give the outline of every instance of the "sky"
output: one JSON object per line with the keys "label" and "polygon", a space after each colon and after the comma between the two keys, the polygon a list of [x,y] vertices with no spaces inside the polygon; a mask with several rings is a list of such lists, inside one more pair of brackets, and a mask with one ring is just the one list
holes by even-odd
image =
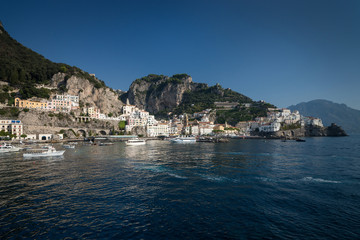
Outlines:
{"label": "sky", "polygon": [[19,42],[54,62],[60,62],[75,66],[94,74],[112,88],[126,91],[134,80],[150,74],[161,74],[169,76],[179,73],[188,73],[195,82],[206,83],[210,86],[218,83],[225,88],[230,88],[251,98],[256,101],[263,100],[279,107],[283,107],[317,99],[324,99],[339,103],[344,103],[350,107],[360,110],[360,1],[356,0],[256,0],[252,1],[232,0],[116,0],[91,0],[35,1],[3,0],[0,5],[0,20],[9,34]]}

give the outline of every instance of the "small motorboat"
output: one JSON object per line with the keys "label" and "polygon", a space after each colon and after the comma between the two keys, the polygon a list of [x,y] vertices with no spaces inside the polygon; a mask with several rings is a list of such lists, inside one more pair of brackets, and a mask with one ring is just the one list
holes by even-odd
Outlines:
{"label": "small motorboat", "polygon": [[177,137],[170,140],[171,142],[176,143],[196,143],[196,138],[193,136],[180,136],[182,137]]}
{"label": "small motorboat", "polygon": [[70,149],[74,149],[75,147],[75,145],[71,144],[65,144],[64,143],[63,148]]}
{"label": "small motorboat", "polygon": [[61,156],[64,154],[65,150],[58,151],[52,146],[45,146],[41,149],[32,149],[31,151],[23,153],[23,157],[40,157],[57,156]]}
{"label": "small motorboat", "polygon": [[14,152],[22,150],[22,148],[16,147],[12,145],[7,143],[4,143],[0,145],[0,153],[7,152]]}
{"label": "small motorboat", "polygon": [[298,142],[306,142],[306,140],[298,138],[295,140]]}
{"label": "small motorboat", "polygon": [[145,145],[146,143],[146,141],[145,140],[136,138],[137,139],[131,139],[127,141],[126,140],[126,145]]}
{"label": "small motorboat", "polygon": [[109,146],[114,145],[114,143],[108,142],[101,142],[100,141],[99,146]]}

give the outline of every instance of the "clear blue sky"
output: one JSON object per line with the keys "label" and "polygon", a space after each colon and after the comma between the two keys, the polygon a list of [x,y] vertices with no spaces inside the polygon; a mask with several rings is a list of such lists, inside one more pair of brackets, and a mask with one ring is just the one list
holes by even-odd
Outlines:
{"label": "clear blue sky", "polygon": [[226,88],[230,88],[250,97],[254,100],[264,100],[281,107],[317,99],[326,99],[360,109],[360,1],[356,0],[337,1],[325,0],[260,0],[252,1],[230,0],[206,1],[187,0],[145,1],[141,0],[63,1],[29,1],[5,0],[0,3],[0,19],[10,35],[21,43],[55,62],[62,62],[79,67],[90,73],[94,73],[109,86],[115,89],[127,90],[133,80],[151,73],[169,75],[180,73],[186,73],[192,76],[194,82],[202,82],[212,85],[219,83]]}

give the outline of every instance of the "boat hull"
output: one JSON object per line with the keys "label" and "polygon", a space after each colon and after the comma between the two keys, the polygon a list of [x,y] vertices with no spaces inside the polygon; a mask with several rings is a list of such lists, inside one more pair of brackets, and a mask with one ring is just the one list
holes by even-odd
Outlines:
{"label": "boat hull", "polygon": [[179,138],[171,139],[171,142],[176,143],[196,143],[196,139],[194,138],[187,138],[183,137],[185,138]]}
{"label": "boat hull", "polygon": [[48,157],[57,156],[61,156],[63,155],[65,151],[55,151],[57,152],[47,153],[25,153],[24,152],[23,157]]}
{"label": "boat hull", "polygon": [[0,149],[0,153],[15,152],[17,152],[23,149],[19,148],[13,148],[11,149]]}
{"label": "boat hull", "polygon": [[147,143],[145,142],[126,142],[126,145],[131,146],[141,145],[145,145]]}

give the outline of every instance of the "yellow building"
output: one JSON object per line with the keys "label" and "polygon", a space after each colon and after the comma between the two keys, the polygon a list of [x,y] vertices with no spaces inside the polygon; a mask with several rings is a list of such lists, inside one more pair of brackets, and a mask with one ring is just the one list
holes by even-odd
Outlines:
{"label": "yellow building", "polygon": [[32,108],[43,109],[47,109],[47,103],[41,102],[32,101],[28,100],[22,100],[19,98],[15,98],[15,106],[23,108]]}

